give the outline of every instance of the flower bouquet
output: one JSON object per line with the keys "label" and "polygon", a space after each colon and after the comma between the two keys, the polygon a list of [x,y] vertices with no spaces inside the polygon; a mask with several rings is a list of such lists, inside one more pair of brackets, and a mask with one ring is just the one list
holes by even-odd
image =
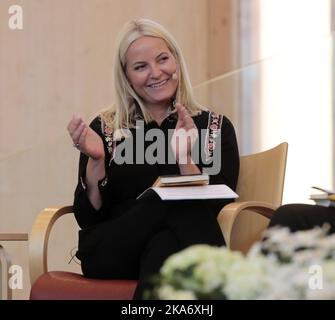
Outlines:
{"label": "flower bouquet", "polygon": [[224,247],[214,247],[207,245],[194,245],[168,258],[161,269],[157,285],[154,290],[154,296],[158,299],[166,300],[221,299],[335,299],[335,234],[328,236],[326,228],[318,228],[311,230],[291,233],[285,228],[275,228],[267,231],[264,241],[254,244],[246,256],[237,251],[232,251]]}

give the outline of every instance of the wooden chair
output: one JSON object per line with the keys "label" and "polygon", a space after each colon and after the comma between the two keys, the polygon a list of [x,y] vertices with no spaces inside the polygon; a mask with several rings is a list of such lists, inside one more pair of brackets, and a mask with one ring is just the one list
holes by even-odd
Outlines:
{"label": "wooden chair", "polygon": [[[225,206],[217,217],[227,244],[232,249],[246,252],[251,245],[260,238],[263,230],[267,227],[268,221],[277,207],[281,204],[283,190],[288,143],[283,143],[270,150],[252,155],[240,157],[241,163],[237,189],[239,196],[238,201]],[[57,219],[66,214],[74,212],[71,206],[57,208],[47,208],[41,212],[32,228],[29,247],[30,255],[30,274],[32,286],[30,299],[105,299],[126,300],[132,298],[137,282],[129,280],[104,280],[88,279],[79,274],[58,271],[48,272],[47,260],[48,244],[50,232]],[[262,220],[261,215],[267,218]]]}
{"label": "wooden chair", "polygon": [[63,207],[47,208],[42,211],[36,219],[31,231],[29,246],[29,257],[30,279],[32,286],[30,294],[30,300],[131,300],[133,295],[138,281],[130,280],[111,280],[89,279],[80,274],[72,272],[58,271],[48,271],[48,242],[51,231],[56,221],[65,214],[73,213],[72,205]]}
{"label": "wooden chair", "polygon": [[253,243],[261,239],[262,233],[268,225],[270,219],[276,209],[281,205],[284,183],[288,147],[288,143],[282,143],[272,149],[262,152],[250,155],[240,157],[240,170],[237,187],[237,193],[239,197],[237,201],[226,206],[222,209],[218,216],[218,220],[225,239],[227,246],[234,250],[238,250],[246,253]]}

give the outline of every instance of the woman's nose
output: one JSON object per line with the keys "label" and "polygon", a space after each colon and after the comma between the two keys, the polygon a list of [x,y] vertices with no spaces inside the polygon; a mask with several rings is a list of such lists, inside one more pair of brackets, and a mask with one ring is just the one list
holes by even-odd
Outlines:
{"label": "woman's nose", "polygon": [[151,67],[151,75],[150,73],[151,78],[157,79],[158,78],[159,78],[162,72],[159,66],[155,65],[154,65],[152,66]]}

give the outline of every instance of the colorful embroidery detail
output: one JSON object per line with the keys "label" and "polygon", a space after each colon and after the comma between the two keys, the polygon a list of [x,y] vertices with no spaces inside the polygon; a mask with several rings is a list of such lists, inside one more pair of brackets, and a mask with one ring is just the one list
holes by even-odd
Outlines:
{"label": "colorful embroidery detail", "polygon": [[104,138],[107,144],[107,148],[111,158],[110,157],[109,166],[114,158],[115,154],[115,149],[116,143],[113,137],[114,133],[112,129],[108,126],[107,126],[105,122],[101,119],[102,128],[103,130]]}
{"label": "colorful embroidery detail", "polygon": [[206,161],[208,161],[213,158],[214,151],[216,146],[216,142],[215,139],[220,134],[222,123],[223,118],[222,115],[214,113],[215,112],[210,112],[209,114],[207,130],[205,145],[205,147],[204,151],[206,155]]}

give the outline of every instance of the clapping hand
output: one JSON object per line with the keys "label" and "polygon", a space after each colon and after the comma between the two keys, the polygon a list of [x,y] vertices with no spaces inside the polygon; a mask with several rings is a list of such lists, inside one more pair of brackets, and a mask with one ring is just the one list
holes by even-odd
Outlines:
{"label": "clapping hand", "polygon": [[193,163],[192,161],[191,152],[195,142],[198,137],[198,131],[191,116],[189,114],[186,108],[181,103],[176,103],[176,111],[178,115],[178,119],[174,133],[172,137],[171,144],[172,149],[174,153],[176,159],[179,164],[184,164]]}
{"label": "clapping hand", "polygon": [[94,160],[100,160],[104,159],[105,154],[102,140],[100,136],[93,130],[79,117],[73,116],[67,127],[67,129],[70,135],[74,145],[78,150]]}

